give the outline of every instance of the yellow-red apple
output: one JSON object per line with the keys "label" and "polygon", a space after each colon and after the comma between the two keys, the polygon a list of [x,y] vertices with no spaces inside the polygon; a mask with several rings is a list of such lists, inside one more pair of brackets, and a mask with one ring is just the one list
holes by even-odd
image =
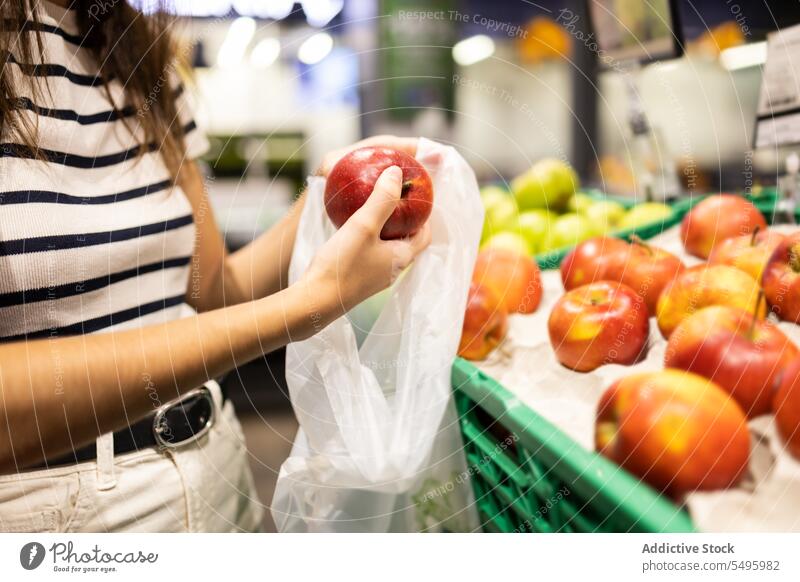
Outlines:
{"label": "yellow-red apple", "polygon": [[676,368],[696,373],[713,381],[732,396],[749,417],[770,413],[773,395],[779,384],[786,366],[800,354],[798,348],[774,325],[738,308],[718,305],[704,308],[683,320],[670,336],[664,360],[665,367]]}
{"label": "yellow-red apple", "polygon": [[780,319],[791,322],[800,323],[800,232],[789,236],[779,243],[769,260],[764,270],[762,281],[766,297],[771,309]]}
{"label": "yellow-red apple", "polygon": [[627,285],[644,298],[650,314],[655,314],[659,296],[664,288],[675,279],[677,275],[683,271],[685,267],[682,261],[678,257],[667,251],[643,242],[639,239],[635,239],[632,244],[619,253],[614,254],[611,258],[606,273],[606,279],[620,282]]}
{"label": "yellow-red apple", "polygon": [[562,281],[565,289],[569,290],[596,281],[606,279],[606,270],[611,258],[629,247],[628,243],[617,238],[607,237],[596,237],[580,243],[563,259],[560,269]]}
{"label": "yellow-red apple", "polygon": [[538,308],[542,295],[542,287],[540,271],[537,262],[530,257],[508,249],[488,247],[481,251],[477,258],[473,274],[473,281],[490,288],[499,299],[508,313],[532,313]]}
{"label": "yellow-red apple", "polygon": [[649,320],[644,300],[631,289],[623,284],[605,281],[600,281],[576,288],[564,294],[553,307],[548,322],[549,337],[557,359],[563,365],[576,371],[587,372],[605,364],[613,363],[627,365],[635,363],[646,348],[649,332]]}
{"label": "yellow-red apple", "polygon": [[726,264],[740,269],[752,276],[757,281],[761,281],[765,267],[772,254],[780,242],[786,238],[784,234],[769,230],[757,230],[753,234],[734,237],[725,240],[716,246],[709,257],[709,263],[718,264]]}
{"label": "yellow-red apple", "polygon": [[795,458],[800,459],[800,358],[796,358],[787,368],[784,373],[781,384],[774,396],[773,405],[773,410],[775,414],[775,422],[778,432],[784,440],[789,451]]}
{"label": "yellow-red apple", "polygon": [[458,355],[469,360],[483,360],[500,344],[507,334],[508,327],[506,311],[497,297],[488,287],[472,282],[469,289],[465,314],[459,348]]}
{"label": "yellow-red apple", "polygon": [[656,488],[676,496],[695,490],[711,490],[729,487],[737,483],[746,469],[749,460],[750,440],[746,418],[740,407],[718,386],[706,378],[684,371],[668,369],[661,371],[635,374],[617,381],[608,388],[599,401],[595,431],[595,443],[598,451]]}
{"label": "yellow-red apple", "polygon": [[674,279],[662,292],[658,301],[656,313],[659,328],[665,338],[669,338],[671,334],[681,321],[693,313],[711,305],[726,305],[740,308],[756,315],[762,320],[766,314],[766,307],[759,297],[760,286],[750,275],[736,268],[725,265],[699,265],[685,270]]}
{"label": "yellow-red apple", "polygon": [[763,229],[767,227],[765,218],[753,204],[741,196],[728,194],[720,194],[709,197],[698,204],[685,216],[682,222],[680,232],[685,249],[691,254],[704,259],[708,258],[715,246],[728,238],[750,234],[757,228]]}

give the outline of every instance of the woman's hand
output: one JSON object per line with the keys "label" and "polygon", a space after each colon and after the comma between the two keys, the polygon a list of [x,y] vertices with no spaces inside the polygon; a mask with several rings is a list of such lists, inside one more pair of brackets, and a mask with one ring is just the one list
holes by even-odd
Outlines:
{"label": "woman's hand", "polygon": [[417,149],[418,138],[406,138],[389,135],[378,135],[357,142],[345,148],[335,150],[325,155],[317,174],[322,176],[327,177],[334,165],[344,156],[353,150],[365,147],[386,147],[402,151],[414,157]]}
{"label": "woman's hand", "polygon": [[385,223],[395,208],[401,196],[402,170],[393,165],[381,174],[370,197],[318,251],[302,281],[320,306],[342,314],[374,294],[388,287],[399,275],[431,241],[430,225],[426,223],[415,235],[407,239],[393,240],[382,240],[379,235]]}

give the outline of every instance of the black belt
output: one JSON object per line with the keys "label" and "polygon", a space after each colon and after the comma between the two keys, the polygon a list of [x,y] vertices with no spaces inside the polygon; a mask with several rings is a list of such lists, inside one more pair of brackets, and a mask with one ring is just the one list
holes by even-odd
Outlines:
{"label": "black belt", "polygon": [[[204,386],[187,393],[180,398],[163,405],[154,413],[120,430],[113,433],[114,456],[151,448],[167,449],[177,448],[201,437],[209,430],[215,421],[216,410],[210,390]],[[96,460],[97,456],[96,442],[92,443],[55,459],[41,464],[36,469],[76,464]],[[227,399],[227,393],[222,389],[223,404]]]}

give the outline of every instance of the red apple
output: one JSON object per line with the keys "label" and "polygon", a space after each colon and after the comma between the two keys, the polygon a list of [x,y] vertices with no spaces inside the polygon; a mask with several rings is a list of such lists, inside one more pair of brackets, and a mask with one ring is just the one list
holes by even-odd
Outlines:
{"label": "red apple", "polygon": [[664,288],[659,298],[656,311],[658,325],[664,337],[668,338],[681,321],[693,313],[711,305],[726,305],[736,307],[755,314],[762,320],[766,314],[764,302],[760,300],[760,286],[754,279],[741,270],[725,265],[709,265],[705,264],[686,269]]}
{"label": "red apple", "polygon": [[649,332],[649,321],[646,307],[642,298],[626,285],[605,281],[601,281],[576,288],[564,294],[553,307],[548,322],[549,337],[557,358],[564,366],[580,372],[588,372],[602,365],[613,363],[627,365],[636,363],[646,346]]}
{"label": "red apple", "polygon": [[655,315],[658,299],[663,289],[677,277],[685,268],[683,262],[676,256],[660,248],[646,244],[641,239],[637,239],[622,252],[615,254],[611,259],[606,272],[606,279],[624,283],[644,298],[650,314]]}
{"label": "red apple", "polygon": [[775,414],[775,422],[777,430],[786,443],[787,448],[794,457],[800,460],[800,358],[796,358],[785,370],[782,381],[774,397],[773,404],[773,410]]}
{"label": "red apple", "polygon": [[780,319],[791,322],[800,323],[800,233],[795,233],[785,238],[776,248],[765,267],[762,282],[767,300],[772,310]]}
{"label": "red apple", "polygon": [[473,275],[473,281],[488,287],[500,298],[501,302],[508,313],[533,313],[537,308],[541,300],[542,290],[540,271],[537,262],[530,257],[504,248],[487,247],[478,254]]}
{"label": "red apple", "polygon": [[472,282],[469,289],[465,314],[459,348],[458,355],[469,360],[482,360],[502,342],[508,331],[507,313],[497,296],[488,287]]}
{"label": "red apple", "polygon": [[680,232],[683,243],[687,251],[691,254],[704,259],[708,258],[715,246],[728,238],[750,234],[758,227],[764,229],[768,226],[764,217],[755,206],[744,198],[736,195],[721,194],[709,197],[698,204],[685,216],[682,222]]}
{"label": "red apple", "polygon": [[595,443],[599,452],[658,489],[676,496],[692,491],[727,488],[737,483],[746,469],[749,457],[750,439],[745,416],[738,404],[713,382],[692,373],[671,369],[661,371],[635,374],[617,381],[608,388],[599,401],[595,431]]}
{"label": "red apple", "polygon": [[570,290],[580,286],[597,281],[606,279],[606,270],[611,258],[629,247],[628,243],[620,239],[609,237],[596,237],[580,243],[563,259],[560,269],[562,281],[565,289]]}
{"label": "red apple", "polygon": [[411,236],[422,227],[430,215],[433,207],[433,191],[431,179],[424,167],[412,157],[404,152],[384,147],[365,147],[354,150],[342,157],[331,170],[327,179],[324,196],[325,207],[329,217],[337,228],[341,227],[350,216],[363,205],[373,191],[376,182],[384,170],[391,166],[397,166],[401,168],[403,176],[401,199],[381,231],[381,239],[395,239]]}
{"label": "red apple", "polygon": [[730,265],[740,269],[752,276],[757,281],[761,281],[765,267],[775,249],[786,236],[775,231],[758,229],[749,235],[733,237],[725,240],[716,246],[709,257],[709,263]]}
{"label": "red apple", "polygon": [[769,413],[774,392],[777,388],[785,368],[800,352],[796,346],[772,323],[754,318],[751,314],[737,308],[722,306],[711,306],[701,310],[683,320],[670,336],[665,356],[665,367],[680,369],[696,373],[713,381],[732,396],[750,417]]}

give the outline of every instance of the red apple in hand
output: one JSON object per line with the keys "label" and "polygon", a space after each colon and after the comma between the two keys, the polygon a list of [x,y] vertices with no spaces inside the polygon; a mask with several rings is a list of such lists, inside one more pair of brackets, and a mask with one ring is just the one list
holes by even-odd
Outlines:
{"label": "red apple in hand", "polygon": [[764,217],[755,206],[744,198],[736,195],[722,194],[707,198],[695,206],[683,219],[680,231],[683,243],[687,251],[691,254],[704,259],[708,258],[715,246],[724,240],[732,237],[750,234],[757,228],[764,229],[768,226]]}
{"label": "red apple in hand", "polygon": [[767,300],[772,310],[780,319],[791,322],[800,323],[800,232],[789,236],[779,243],[765,267],[762,282]]}
{"label": "red apple in hand", "polygon": [[659,328],[665,338],[669,338],[671,334],[681,321],[693,313],[711,305],[726,305],[736,307],[755,314],[762,320],[766,314],[764,302],[760,300],[760,287],[754,279],[741,270],[725,265],[710,265],[704,264],[686,269],[667,285],[659,297],[656,313]]}
{"label": "red apple in hand", "polygon": [[481,360],[486,358],[505,338],[508,328],[506,311],[497,296],[487,287],[474,282],[470,284],[458,355],[469,360]]}
{"label": "red apple in hand", "polygon": [[778,244],[785,239],[785,235],[769,230],[758,230],[749,235],[739,236],[727,239],[716,246],[709,257],[709,263],[730,265],[740,269],[752,276],[757,281],[761,281],[764,269],[767,263]]}
{"label": "red apple in hand", "polygon": [[649,313],[655,315],[658,299],[663,289],[677,277],[685,268],[683,262],[676,256],[662,249],[647,244],[637,238],[625,250],[613,256],[607,269],[607,279],[623,283],[631,288],[645,300]]}
{"label": "red apple in hand", "polygon": [[781,384],[775,395],[773,403],[773,410],[775,414],[775,421],[777,430],[786,443],[787,448],[794,457],[800,460],[800,358],[793,361],[785,370]]}
{"label": "red apple in hand", "polygon": [[671,369],[637,374],[619,380],[610,386],[599,401],[595,431],[595,443],[598,451],[656,488],[676,496],[695,490],[709,490],[725,488],[736,484],[746,469],[749,457],[750,439],[745,416],[736,402],[714,383],[695,374]]}
{"label": "red apple in hand", "polygon": [[377,180],[384,170],[392,166],[399,166],[403,173],[401,199],[381,231],[381,238],[387,240],[411,236],[421,228],[430,215],[433,207],[433,191],[431,179],[424,167],[412,157],[404,152],[384,147],[365,147],[349,152],[336,163],[328,175],[324,196],[326,210],[331,220],[337,228],[341,227],[350,216],[363,205],[371,194]]}
{"label": "red apple in hand", "polygon": [[590,283],[606,279],[606,270],[612,258],[629,247],[628,243],[620,239],[609,237],[596,237],[580,243],[565,257],[561,264],[560,271],[563,284],[566,291]]}
{"label": "red apple in hand", "polygon": [[635,363],[645,348],[649,332],[649,319],[643,299],[627,286],[607,281],[601,281],[576,288],[564,294],[554,306],[548,321],[549,337],[557,358],[564,366],[580,372],[588,372],[602,365],[614,363],[628,365]]}
{"label": "red apple in hand", "polygon": [[501,301],[508,313],[531,313],[536,310],[541,300],[542,292],[542,286],[539,267],[535,260],[528,256],[503,248],[487,247],[478,254],[473,275],[473,281],[490,288]]}
{"label": "red apple in hand", "polygon": [[736,308],[724,306],[711,306],[701,310],[683,320],[669,338],[664,363],[665,367],[680,369],[696,373],[713,381],[732,396],[750,418],[770,412],[774,392],[777,388],[786,366],[800,354],[796,346],[772,323],[754,318],[751,314]]}

